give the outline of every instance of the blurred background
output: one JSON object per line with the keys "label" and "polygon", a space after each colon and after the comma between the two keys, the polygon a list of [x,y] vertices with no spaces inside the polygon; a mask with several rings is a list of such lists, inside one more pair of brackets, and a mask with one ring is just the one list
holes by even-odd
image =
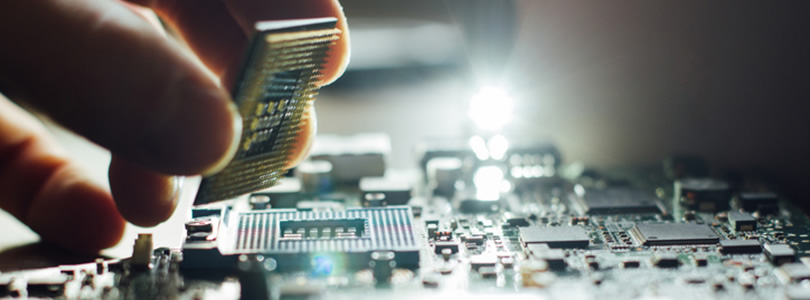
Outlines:
{"label": "blurred background", "polygon": [[352,33],[352,59],[347,73],[333,85],[324,89],[317,105],[320,133],[388,132],[392,137],[394,166],[416,162],[412,149],[416,142],[426,136],[464,136],[471,128],[468,116],[471,98],[485,86],[501,87],[512,99],[511,120],[501,131],[508,135],[550,140],[558,146],[566,162],[579,161],[594,165],[657,164],[667,155],[677,153],[695,154],[706,158],[714,168],[752,169],[774,178],[802,202],[806,195],[798,192],[810,178],[810,116],[810,3],[803,1],[766,2],[702,1],[654,2],[634,1],[503,1],[423,0],[398,3],[364,0],[343,0]]}
{"label": "blurred background", "polygon": [[[649,1],[423,0],[397,1],[343,0],[352,35],[352,60],[343,78],[323,89],[317,103],[319,134],[387,133],[392,145],[389,165],[395,168],[415,168],[417,163],[416,145],[425,138],[467,137],[478,132],[550,141],[558,147],[565,162],[582,162],[596,166],[659,164],[665,156],[675,153],[699,155],[707,159],[716,170],[731,169],[755,170],[773,178],[797,202],[810,204],[803,189],[810,177],[810,116],[810,1],[753,2],[719,1]],[[197,181],[189,179],[177,215],[157,229],[130,227],[120,249],[110,255],[129,255],[133,235],[144,231],[165,233],[156,237],[155,245],[172,244],[181,236],[182,224]],[[109,156],[105,151],[57,127],[50,127],[100,182],[105,182]],[[0,218],[0,228],[18,235],[0,242],[0,250],[38,239],[11,217]],[[30,248],[17,248],[11,252],[30,252]]]}

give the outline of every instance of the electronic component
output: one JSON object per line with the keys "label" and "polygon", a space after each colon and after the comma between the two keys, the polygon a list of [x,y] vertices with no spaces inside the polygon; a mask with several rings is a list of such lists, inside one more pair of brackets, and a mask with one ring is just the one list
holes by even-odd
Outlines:
{"label": "electronic component", "polygon": [[391,149],[390,137],[385,134],[358,134],[349,136],[325,135],[318,135],[315,139],[310,154],[311,160],[324,160],[332,163],[332,179],[337,183],[356,183],[363,177],[376,177],[385,175],[386,157],[390,155]]}
{"label": "electronic component", "polygon": [[810,280],[810,268],[806,265],[802,263],[785,263],[778,268],[778,274],[786,283],[795,282],[800,282],[804,280]]}
{"label": "electronic component", "polygon": [[706,178],[687,178],[685,179],[676,180],[674,184],[675,196],[676,201],[686,208],[693,210],[714,212],[729,209],[729,203],[731,199],[731,190],[729,184],[721,180]]}
{"label": "electronic component", "polygon": [[637,260],[626,260],[622,262],[622,267],[626,269],[631,268],[639,268],[640,266],[640,262]]}
{"label": "electronic component", "polygon": [[379,283],[386,282],[390,279],[393,273],[393,270],[396,266],[395,253],[391,251],[376,251],[371,253],[371,260],[368,265],[372,268],[375,280]]}
{"label": "electronic component", "polygon": [[795,261],[795,250],[786,244],[764,244],[764,251],[769,260],[775,265],[781,265],[786,263],[790,263]]}
{"label": "electronic component", "polygon": [[[391,206],[383,208],[349,209],[342,211],[300,211],[287,209],[239,212],[223,208],[219,215],[221,221],[218,232],[213,233],[203,241],[187,239],[183,248],[183,267],[191,269],[231,268],[235,257],[244,254],[258,254],[275,259],[280,270],[308,269],[314,265],[322,265],[327,269],[337,268],[354,269],[367,267],[371,254],[376,251],[391,251],[395,253],[397,266],[405,268],[414,268],[418,266],[419,255],[413,227],[412,214],[408,206]],[[200,209],[210,215],[210,208]]]}
{"label": "electronic component", "polygon": [[607,189],[586,189],[583,195],[578,195],[574,194],[573,196],[583,208],[584,213],[589,215],[612,214],[630,214],[661,213],[661,207],[659,201],[654,197],[638,190],[627,188],[609,188]]}
{"label": "electronic component", "polygon": [[327,194],[333,191],[334,185],[331,175],[332,169],[332,165],[329,161],[321,160],[308,160],[302,162],[296,167],[294,172],[296,177],[300,178],[301,184],[301,192],[310,195],[320,195]]}
{"label": "electronic component", "polygon": [[152,253],[153,249],[152,234],[145,234],[141,233],[143,234],[138,234],[138,237],[135,241],[133,248],[133,252],[131,260],[131,264],[140,268],[148,268],[150,263],[152,262]]}
{"label": "electronic component", "polygon": [[[387,206],[388,204],[386,195],[382,193],[365,193],[362,197],[362,203],[364,207],[380,207]],[[435,230],[437,228],[434,228],[434,232]]]}
{"label": "electronic component", "polygon": [[459,249],[459,245],[458,242],[452,241],[436,241],[438,242],[434,242],[435,252],[437,254],[443,254],[445,249],[450,251],[451,254],[458,253]]}
{"label": "electronic component", "polygon": [[297,178],[280,178],[275,186],[262,190],[256,192],[251,195],[256,196],[267,196],[270,200],[270,205],[274,208],[295,208],[298,202],[302,199],[301,194],[302,190],[300,180]]}
{"label": "electronic component", "polygon": [[461,159],[454,157],[438,157],[427,162],[426,168],[428,184],[434,195],[443,196],[450,199],[455,194],[456,184],[461,178],[463,174],[463,170],[462,169],[463,163]]}
{"label": "electronic component", "polygon": [[485,254],[474,255],[469,257],[470,265],[472,269],[477,270],[483,267],[494,267],[497,263],[497,257],[493,255]]}
{"label": "electronic component", "polygon": [[586,230],[581,227],[576,226],[564,227],[550,227],[532,226],[530,227],[523,227],[519,228],[519,234],[520,240],[524,245],[541,243],[546,244],[551,248],[587,248],[590,242],[590,238]]}
{"label": "electronic component", "polygon": [[704,224],[682,223],[663,223],[661,224],[637,224],[632,231],[641,242],[645,245],[651,246],[670,245],[707,244],[714,244],[718,242],[719,238],[715,232],[708,226]]}
{"label": "electronic component", "polygon": [[[428,298],[446,295],[462,297],[526,295],[554,298],[630,299],[652,295],[666,298],[773,299],[801,297],[790,288],[805,285],[810,276],[805,265],[810,263],[810,233],[807,229],[810,219],[786,200],[773,215],[763,215],[762,209],[745,213],[738,198],[732,203],[733,209],[709,212],[677,205],[669,209],[659,203],[672,192],[662,175],[648,169],[572,171],[562,168],[556,182],[514,177],[532,173],[535,166],[552,166],[554,156],[522,154],[483,161],[474,156],[450,157],[459,161],[451,198],[431,193],[431,182],[412,172],[386,172],[386,177],[364,177],[358,182],[332,180],[333,190],[324,194],[316,187],[302,188],[303,170],[298,169],[296,177],[283,177],[274,187],[218,202],[194,206],[186,223],[182,249],[144,247],[128,259],[99,260],[75,266],[63,266],[28,273],[0,270],[0,298],[164,298],[168,299],[297,298],[347,299],[358,298]],[[368,180],[388,180],[392,177],[410,183],[407,200],[413,207],[388,204],[386,190],[369,188]],[[492,201],[474,198],[477,171],[485,167],[505,173],[487,180],[502,183]],[[464,210],[459,201],[474,199],[483,209]],[[510,175],[508,166],[527,169]],[[655,198],[640,191],[655,191]],[[732,182],[750,182],[741,177]]]}
{"label": "electronic component", "polygon": [[677,254],[673,253],[665,252],[655,252],[653,259],[653,263],[656,267],[663,268],[677,268],[680,264]]}
{"label": "electronic component", "polygon": [[251,209],[257,210],[266,209],[269,207],[270,203],[270,197],[266,195],[253,195],[249,197],[249,201]]}
{"label": "electronic component", "polygon": [[569,266],[565,261],[565,254],[562,250],[558,249],[551,249],[551,250],[539,253],[535,258],[545,261],[549,268],[556,271],[566,270],[564,269]]}
{"label": "electronic component", "polygon": [[779,208],[778,205],[779,200],[778,195],[774,193],[764,192],[754,193],[751,192],[747,193],[741,193],[738,198],[739,207],[748,212],[757,212],[769,214],[773,214],[777,213]]}
{"label": "electronic component", "polygon": [[270,187],[285,173],[284,169],[288,164],[298,134],[305,123],[304,111],[312,103],[317,92],[317,83],[321,69],[331,45],[339,38],[340,30],[335,28],[337,20],[333,18],[263,22],[255,23],[255,32],[233,90],[233,97],[243,121],[240,145],[232,161],[220,172],[203,178],[194,204],[203,204],[238,196]]}
{"label": "electronic component", "polygon": [[762,252],[762,246],[758,240],[720,240],[719,244],[720,246],[720,252],[724,254],[753,254]]}
{"label": "electronic component", "polygon": [[730,225],[737,231],[754,231],[757,227],[757,220],[751,215],[747,213],[735,212],[728,213],[728,220]]}
{"label": "electronic component", "polygon": [[528,255],[534,259],[544,262],[546,266],[551,269],[558,271],[563,270],[567,268],[567,264],[565,260],[565,256],[564,252],[560,249],[551,249],[548,244],[527,244],[524,248]]}
{"label": "electronic component", "polygon": [[506,225],[510,227],[526,227],[530,225],[526,217],[506,212],[508,213],[504,213],[503,218],[504,225]]}
{"label": "electronic component", "polygon": [[708,259],[704,257],[694,257],[693,260],[696,266],[699,267],[706,267],[708,264]]}
{"label": "electronic component", "polygon": [[411,186],[409,182],[401,178],[394,178],[390,176],[388,177],[364,177],[360,179],[359,186],[362,193],[369,194],[380,193],[384,195],[386,200],[389,205],[403,205],[407,204],[411,197]]}

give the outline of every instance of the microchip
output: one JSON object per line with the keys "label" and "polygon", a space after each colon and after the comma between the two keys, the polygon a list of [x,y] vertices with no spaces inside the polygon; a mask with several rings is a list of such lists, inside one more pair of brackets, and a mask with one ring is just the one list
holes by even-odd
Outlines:
{"label": "microchip", "polygon": [[390,206],[382,208],[359,208],[340,211],[304,211],[289,209],[278,209],[238,212],[223,208],[218,217],[221,221],[207,239],[200,241],[187,239],[183,246],[183,267],[190,269],[218,269],[234,267],[237,257],[244,254],[259,255],[275,259],[280,270],[305,270],[311,268],[316,264],[334,264],[334,268],[349,269],[367,268],[372,251],[390,251],[394,253],[397,266],[404,268],[418,268],[419,253],[411,210],[409,206]]}
{"label": "microchip", "polygon": [[672,253],[660,252],[656,252],[653,258],[654,265],[660,268],[677,268],[680,264],[677,254]]}
{"label": "microchip", "polygon": [[712,228],[704,224],[682,223],[677,223],[673,224],[638,224],[631,230],[643,244],[649,246],[672,245],[711,244],[716,244],[719,238]]}
{"label": "microchip", "polygon": [[771,214],[776,214],[779,209],[779,197],[777,194],[766,192],[761,192],[759,193],[741,193],[738,198],[738,202],[741,208],[746,211],[751,212],[759,211],[760,213]]}
{"label": "microchip", "polygon": [[203,204],[231,198],[273,186],[284,173],[284,168],[289,162],[298,134],[307,121],[304,112],[317,94],[317,81],[331,45],[339,38],[340,30],[335,28],[336,18],[312,19],[263,22],[256,23],[254,35],[232,92],[234,101],[242,118],[242,134],[239,147],[232,161],[220,172],[203,178],[194,204]]}
{"label": "microchip", "polygon": [[630,268],[639,268],[640,266],[640,262],[637,260],[626,260],[622,262],[622,267],[627,269]]}
{"label": "microchip", "polygon": [[708,178],[685,178],[674,181],[675,198],[682,205],[688,209],[702,211],[708,211],[715,212],[729,209],[729,202],[731,198],[731,190],[730,186],[727,182],[720,180]]}
{"label": "microchip", "polygon": [[447,249],[448,249],[453,253],[458,253],[459,249],[459,244],[458,242],[450,241],[438,241],[434,243],[435,249],[435,253],[438,254],[442,254],[442,250]]}
{"label": "microchip", "polygon": [[406,205],[411,198],[412,188],[410,182],[401,178],[385,177],[362,177],[359,182],[359,187],[364,195],[379,193],[383,194],[388,205]]}
{"label": "microchip", "polygon": [[781,265],[787,263],[791,263],[795,261],[795,257],[796,253],[789,245],[785,244],[765,244],[764,247],[765,253],[769,260],[775,265]]}
{"label": "microchip", "polygon": [[483,267],[494,267],[497,263],[497,257],[493,255],[487,254],[481,254],[477,255],[473,255],[469,257],[470,264],[473,269],[477,270]]}
{"label": "microchip", "polygon": [[736,231],[752,231],[756,230],[757,221],[751,214],[738,212],[731,212],[728,216],[729,222]]}
{"label": "microchip", "polygon": [[762,246],[758,240],[720,240],[720,249],[721,253],[726,254],[753,254],[762,252]]}
{"label": "microchip", "polygon": [[609,188],[607,189],[589,189],[580,197],[576,197],[586,214],[590,215],[599,214],[632,214],[655,213],[660,213],[661,209],[659,201],[654,197],[638,190],[627,188]]}
{"label": "microchip", "polygon": [[551,248],[586,248],[589,246],[590,238],[587,232],[584,228],[576,226],[558,227],[544,227],[534,226],[532,227],[523,227],[519,228],[519,234],[520,240],[524,245],[541,243],[546,244]]}
{"label": "microchip", "polygon": [[777,275],[781,278],[783,278],[786,283],[795,282],[800,282],[804,280],[810,280],[810,269],[805,264],[801,263],[788,263],[782,265],[779,269]]}

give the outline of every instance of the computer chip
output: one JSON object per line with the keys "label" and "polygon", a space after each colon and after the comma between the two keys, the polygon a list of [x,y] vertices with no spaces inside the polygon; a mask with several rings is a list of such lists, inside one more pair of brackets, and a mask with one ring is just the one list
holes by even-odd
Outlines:
{"label": "computer chip", "polygon": [[404,268],[418,268],[419,255],[411,209],[407,206],[390,206],[382,208],[359,208],[340,211],[303,211],[291,209],[279,209],[232,212],[225,208],[219,212],[212,212],[205,208],[195,208],[194,217],[211,218],[213,213],[221,222],[203,239],[193,239],[190,233],[183,247],[184,267],[190,269],[234,268],[238,255],[259,255],[275,259],[281,270],[307,270],[318,264],[330,263],[334,268],[347,269],[367,268],[372,251],[390,251],[394,253],[397,266]]}
{"label": "computer chip", "polygon": [[762,247],[761,243],[757,240],[721,240],[719,244],[721,253],[726,254],[738,254],[761,253],[762,251]]}
{"label": "computer chip", "polygon": [[716,244],[719,240],[718,235],[714,232],[712,228],[705,224],[683,223],[677,223],[673,224],[667,223],[660,223],[658,224],[638,224],[631,230],[643,244],[649,246],[674,245],[709,244]]}
{"label": "computer chip", "polygon": [[519,227],[519,234],[520,240],[524,245],[533,244],[546,244],[551,248],[586,248],[589,246],[590,238],[587,232],[584,228],[577,226],[555,227],[547,227],[534,226],[530,227]]}
{"label": "computer chip", "polygon": [[628,214],[657,213],[661,213],[661,206],[659,201],[654,197],[638,190],[627,188],[610,188],[606,189],[586,189],[583,195],[577,195],[573,196],[582,207],[585,213],[589,215],[600,214]]}
{"label": "computer chip", "polygon": [[297,136],[305,122],[304,111],[314,101],[318,88],[316,84],[331,45],[339,38],[340,30],[335,29],[336,18],[259,22],[255,26],[256,32],[249,47],[239,76],[233,89],[233,98],[243,119],[240,145],[232,161],[219,173],[203,178],[194,204],[202,204],[234,197],[270,187],[283,175],[285,167],[289,161]]}

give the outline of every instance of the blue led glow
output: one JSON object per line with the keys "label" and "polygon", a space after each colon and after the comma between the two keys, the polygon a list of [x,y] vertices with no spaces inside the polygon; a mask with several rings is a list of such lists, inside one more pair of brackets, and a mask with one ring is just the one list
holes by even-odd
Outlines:
{"label": "blue led glow", "polygon": [[313,262],[312,274],[315,276],[327,276],[331,275],[334,268],[334,263],[331,257],[324,255],[318,255],[313,258]]}

